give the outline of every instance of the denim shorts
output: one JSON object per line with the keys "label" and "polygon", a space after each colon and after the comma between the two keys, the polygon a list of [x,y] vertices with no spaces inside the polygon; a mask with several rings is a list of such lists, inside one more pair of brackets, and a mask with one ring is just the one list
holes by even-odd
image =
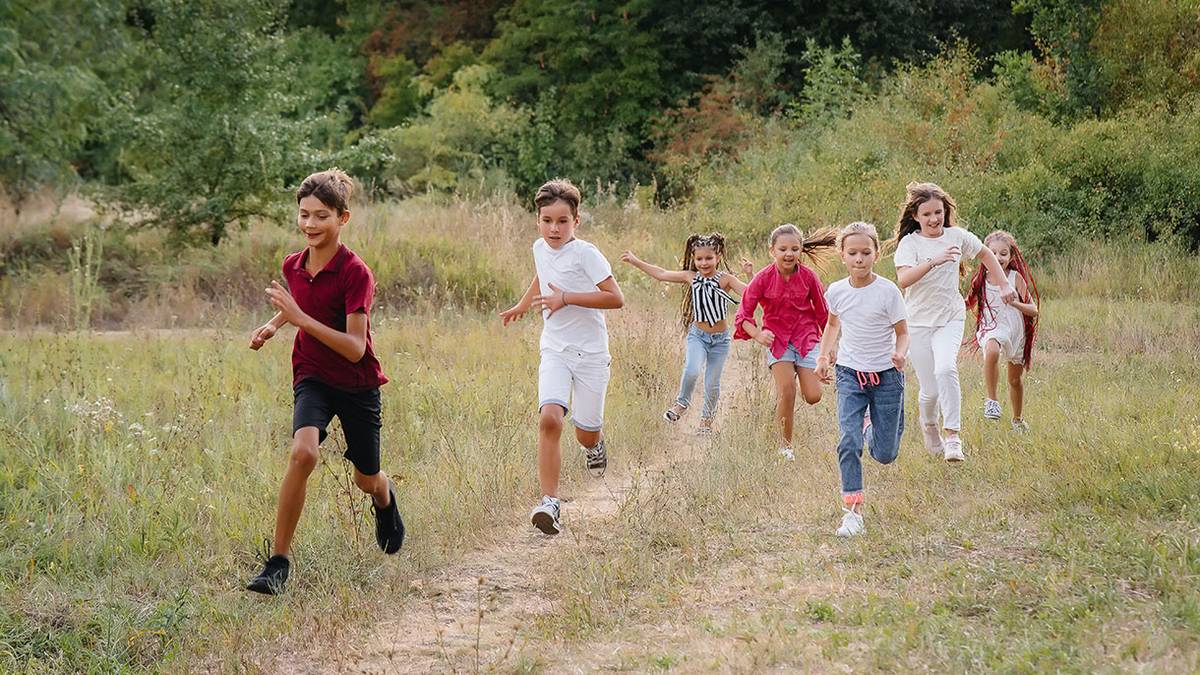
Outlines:
{"label": "denim shorts", "polygon": [[818,342],[810,351],[807,355],[801,356],[795,345],[789,344],[785,353],[778,358],[774,357],[768,349],[768,354],[767,365],[770,367],[777,363],[785,361],[793,362],[795,367],[811,369],[815,369],[817,365],[816,361],[820,351],[820,343]]}

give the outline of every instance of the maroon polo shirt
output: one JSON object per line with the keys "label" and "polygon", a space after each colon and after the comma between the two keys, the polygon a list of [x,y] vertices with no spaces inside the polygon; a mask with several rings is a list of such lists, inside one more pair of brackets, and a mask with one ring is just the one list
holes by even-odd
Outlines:
{"label": "maroon polo shirt", "polygon": [[335,330],[346,332],[348,314],[362,312],[368,315],[368,329],[364,355],[357,363],[353,363],[303,330],[298,330],[295,337],[292,357],[294,385],[306,379],[312,378],[338,389],[357,391],[372,389],[387,382],[373,349],[369,316],[375,285],[372,273],[366,263],[342,243],[334,256],[314,277],[304,268],[309,252],[307,248],[286,257],[281,268],[291,294],[303,312]]}

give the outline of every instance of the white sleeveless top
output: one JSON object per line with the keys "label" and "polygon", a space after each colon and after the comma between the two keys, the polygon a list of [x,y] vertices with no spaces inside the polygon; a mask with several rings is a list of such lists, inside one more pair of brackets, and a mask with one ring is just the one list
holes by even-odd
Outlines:
{"label": "white sleeveless top", "polygon": [[[976,337],[978,343],[982,348],[988,340],[995,340],[1000,346],[1002,359],[1013,363],[1024,364],[1025,328],[1024,315],[1014,307],[1003,302],[1001,298],[1001,288],[985,281],[985,289],[979,327]],[[1008,281],[1016,288],[1017,271],[1009,270]]]}

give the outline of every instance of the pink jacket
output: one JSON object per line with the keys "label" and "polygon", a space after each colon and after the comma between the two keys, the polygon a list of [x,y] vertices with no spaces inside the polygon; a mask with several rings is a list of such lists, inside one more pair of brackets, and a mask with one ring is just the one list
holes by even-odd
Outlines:
{"label": "pink jacket", "polygon": [[788,280],[782,276],[775,265],[771,264],[758,272],[743,293],[740,307],[735,319],[734,339],[751,339],[742,326],[746,321],[755,324],[754,316],[759,303],[763,306],[763,328],[773,331],[775,338],[770,350],[775,359],[781,357],[790,345],[794,345],[802,356],[807,355],[820,339],[829,314],[821,284],[814,271],[800,264]]}

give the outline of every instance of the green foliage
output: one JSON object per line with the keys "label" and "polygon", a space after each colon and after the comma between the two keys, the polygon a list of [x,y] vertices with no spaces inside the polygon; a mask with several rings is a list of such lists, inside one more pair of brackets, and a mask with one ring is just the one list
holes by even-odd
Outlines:
{"label": "green foliage", "polygon": [[386,178],[393,193],[410,194],[433,190],[454,190],[479,180],[490,170],[498,168],[497,158],[516,156],[519,140],[529,123],[528,112],[507,105],[495,103],[484,90],[494,71],[486,65],[467,66],[456,73],[452,86],[434,95],[427,113],[403,127],[392,128],[382,134],[394,160],[387,169]]}
{"label": "green foliage", "polygon": [[112,65],[113,55],[125,45],[120,29],[121,8],[110,2],[85,2],[54,0],[38,0],[29,2],[0,4],[0,187],[19,203],[23,195],[43,185],[69,183],[75,176],[75,168],[89,141],[103,130],[103,118],[111,93],[104,80]]}
{"label": "green foliage", "polygon": [[375,79],[383,83],[381,92],[371,109],[368,118],[373,125],[381,127],[398,126],[419,112],[422,102],[418,85],[415,79],[418,70],[416,64],[403,55],[396,55],[379,59],[373,68]]}
{"label": "green foliage", "polygon": [[963,220],[980,233],[999,228],[1011,230],[1026,248],[1041,253],[1057,253],[1084,239],[1167,240],[1195,249],[1200,245],[1200,159],[1200,105],[1179,100],[1176,112],[1164,106],[1143,105],[1104,119],[1090,119],[1062,129],[1016,105],[1005,86],[976,81],[979,63],[969,51],[958,49],[921,68],[906,68],[886,83],[879,95],[858,106],[850,117],[823,127],[803,127],[799,132],[773,124],[742,155],[737,165],[703,174],[689,215],[701,228],[721,228],[747,242],[759,241],[774,224],[790,220],[808,228],[865,219],[890,231],[905,184],[914,179],[937,181],[958,199]]}
{"label": "green foliage", "polygon": [[865,99],[869,91],[862,79],[861,56],[846,37],[839,48],[821,47],[813,40],[807,41],[802,59],[807,65],[804,72],[805,84],[795,111],[801,119],[807,122],[826,124],[838,118],[844,117]]}
{"label": "green foliage", "polygon": [[269,213],[276,205],[287,180],[311,168],[313,158],[307,136],[313,122],[311,112],[300,109],[302,99],[292,94],[298,87],[296,65],[281,61],[283,38],[281,31],[282,1],[247,3],[236,0],[157,0],[150,5],[155,18],[145,56],[154,77],[143,81],[142,87],[153,92],[128,108],[127,147],[121,163],[132,179],[121,192],[130,205],[151,214],[150,222],[167,224],[183,237],[202,237],[216,245],[223,238],[228,225],[255,215]]}

